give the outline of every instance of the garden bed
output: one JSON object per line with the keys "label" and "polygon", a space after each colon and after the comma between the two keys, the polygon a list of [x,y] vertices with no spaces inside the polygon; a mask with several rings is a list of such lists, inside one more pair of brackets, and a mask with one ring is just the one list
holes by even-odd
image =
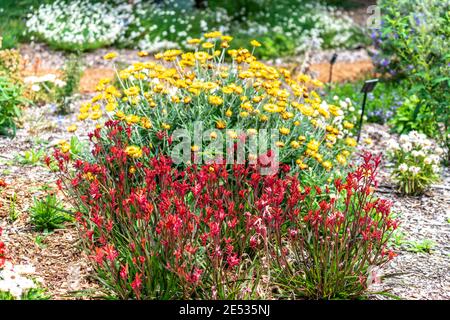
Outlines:
{"label": "garden bed", "polygon": [[[93,278],[93,271],[89,266],[87,258],[78,247],[77,232],[75,226],[69,225],[46,236],[39,232],[34,231],[28,220],[28,209],[32,205],[33,197],[44,194],[38,188],[48,184],[55,188],[56,176],[42,169],[42,162],[37,166],[16,164],[14,156],[37,146],[29,136],[29,128],[19,129],[16,139],[12,141],[2,138],[0,152],[3,156],[0,166],[0,172],[4,173],[3,178],[9,186],[3,191],[2,205],[0,209],[0,215],[3,219],[4,240],[8,247],[15,264],[32,264],[36,269],[34,276],[42,280],[42,285],[54,299],[91,299],[98,295],[98,285]],[[425,195],[418,197],[405,197],[396,193],[395,187],[389,180],[389,168],[384,165],[380,173],[381,181],[379,192],[380,196],[390,199],[394,202],[393,211],[399,214],[401,234],[396,247],[397,257],[378,273],[382,280],[381,284],[373,286],[372,291],[385,291],[401,299],[449,299],[450,273],[449,245],[450,241],[450,225],[447,220],[450,213],[448,209],[450,204],[450,173],[447,169],[443,175],[443,181],[435,188],[431,188]],[[33,135],[48,141],[49,145],[56,144],[59,139],[70,139],[70,134],[61,128],[75,121],[74,115],[67,117],[61,124],[61,119],[52,115],[46,107],[38,109],[29,109],[25,117],[43,119],[35,126],[46,128],[54,128],[49,130],[32,129]],[[370,147],[375,152],[383,151],[390,136],[387,126],[364,125],[363,136],[373,138],[374,144]],[[17,194],[17,209],[20,213],[18,220],[12,224],[6,222],[9,206],[8,195]],[[425,240],[432,240],[435,244],[429,252],[411,252],[417,246]],[[386,295],[372,295],[371,299],[391,299]],[[37,116],[48,111],[47,117]],[[36,241],[37,237],[42,237],[41,241]]]}
{"label": "garden bed", "polygon": [[448,62],[449,4],[437,0],[379,1],[376,8],[367,0],[317,2],[308,0],[252,1],[154,1],[24,0],[16,6],[0,5],[0,72],[0,300],[31,299],[187,299],[191,300],[268,299],[365,299],[450,300],[450,135],[448,117],[450,70]]}

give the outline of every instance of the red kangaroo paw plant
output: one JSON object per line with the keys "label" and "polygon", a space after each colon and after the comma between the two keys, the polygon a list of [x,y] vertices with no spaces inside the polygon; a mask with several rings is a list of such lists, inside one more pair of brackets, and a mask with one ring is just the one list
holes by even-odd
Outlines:
{"label": "red kangaroo paw plant", "polygon": [[263,275],[268,279],[274,275],[292,292],[300,291],[310,297],[325,298],[356,295],[365,290],[368,267],[382,265],[394,255],[385,244],[396,223],[390,216],[390,204],[374,197],[372,188],[379,159],[365,154],[363,164],[343,182],[336,180],[333,187],[303,188],[296,177],[284,176],[290,169],[284,165],[279,175],[261,175],[258,166],[244,165],[208,164],[177,169],[168,157],[149,157],[149,148],[128,144],[133,131],[115,121],[110,121],[89,136],[93,145],[90,161],[72,159],[69,154],[56,149],[53,158],[57,161],[61,175],[59,186],[72,198],[77,210],[76,217],[83,245],[90,256],[100,282],[120,299],[161,299],[182,298],[205,299],[239,299],[260,297],[261,287],[259,280]]}

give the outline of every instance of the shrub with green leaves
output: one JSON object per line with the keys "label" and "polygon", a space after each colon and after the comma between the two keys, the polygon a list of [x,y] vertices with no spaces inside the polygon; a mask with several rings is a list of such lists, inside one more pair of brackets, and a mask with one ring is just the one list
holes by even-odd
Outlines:
{"label": "shrub with green leaves", "polygon": [[73,221],[72,217],[66,212],[63,205],[57,198],[55,194],[48,194],[44,200],[34,199],[34,203],[30,210],[30,220],[36,229],[40,231],[51,230],[55,229],[62,228],[64,223]]}
{"label": "shrub with green leaves", "polygon": [[[401,77],[406,88],[410,90],[410,95],[414,94],[419,100],[414,109],[409,115],[409,122],[417,122],[416,129],[421,131],[437,139],[442,146],[450,147],[450,116],[449,112],[450,90],[450,53],[448,49],[450,36],[450,0],[384,0],[380,2],[382,14],[382,27],[378,32],[374,32],[373,37],[378,51],[375,57],[381,71],[395,77]],[[450,159],[449,152],[446,159]]]}
{"label": "shrub with green leaves", "polygon": [[0,135],[15,136],[16,132],[16,123],[18,119],[21,115],[20,105],[25,103],[25,99],[21,96],[22,91],[20,86],[14,83],[8,78],[4,77],[0,77]]}
{"label": "shrub with green leaves", "polygon": [[[434,128],[434,120],[426,115],[424,108],[425,107],[419,98],[415,95],[410,95],[412,96],[406,98],[402,104],[397,110],[396,115],[389,122],[392,128],[392,131],[400,134],[410,132],[415,130],[420,131],[429,136],[433,136]],[[420,110],[415,118],[414,114],[416,109]]]}

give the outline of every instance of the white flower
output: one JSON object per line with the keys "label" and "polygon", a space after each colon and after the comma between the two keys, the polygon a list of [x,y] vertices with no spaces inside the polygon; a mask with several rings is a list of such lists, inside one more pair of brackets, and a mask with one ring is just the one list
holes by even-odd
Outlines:
{"label": "white flower", "polygon": [[47,81],[54,82],[56,79],[57,78],[55,74],[47,74],[43,76],[40,79],[41,82],[45,82]]}
{"label": "white flower", "polygon": [[432,155],[429,156],[429,157],[431,161],[431,163],[435,164],[439,164],[440,162],[440,157],[434,154]]}
{"label": "white flower", "polygon": [[408,135],[401,135],[399,139],[399,143],[403,144],[404,143],[409,142],[409,140],[410,140]]}
{"label": "white flower", "polygon": [[36,92],[40,91],[41,87],[39,85],[35,84],[33,86],[32,84],[31,90],[35,92]]}
{"label": "white flower", "polygon": [[61,88],[62,86],[63,88],[66,84],[66,82],[62,80],[58,79],[55,80],[55,85]]}
{"label": "white flower", "polygon": [[24,78],[24,83],[28,84],[29,83],[34,83],[38,81],[38,77],[34,76],[29,76]]}
{"label": "white flower", "polygon": [[339,104],[341,108],[346,109],[348,106],[348,104],[344,101],[340,101]]}
{"label": "white flower", "polygon": [[403,163],[399,165],[398,169],[402,172],[406,172],[408,169],[408,168],[407,164]]}
{"label": "white flower", "polygon": [[390,139],[387,143],[387,149],[390,151],[396,151],[400,149],[400,147],[396,140],[392,139]]}
{"label": "white flower", "polygon": [[27,265],[20,264],[22,265],[16,265],[15,264],[14,269],[18,274],[23,275],[30,274],[34,274],[35,272],[35,267],[30,264],[25,264]]}
{"label": "white flower", "polygon": [[410,171],[413,175],[417,175],[420,171],[420,168],[415,166],[411,166],[410,168],[409,166],[409,173]]}
{"label": "white flower", "polygon": [[10,261],[6,261],[4,268],[0,272],[0,291],[9,292],[15,299],[20,300],[23,294],[30,289],[35,288],[35,284],[33,281],[22,276],[24,274],[29,274],[34,273],[34,268],[29,265],[25,266],[21,265],[14,266]]}
{"label": "white flower", "polygon": [[413,150],[411,153],[412,156],[415,157],[424,157],[425,155],[424,151],[420,150]]}
{"label": "white flower", "polygon": [[409,142],[404,142],[401,146],[401,147],[404,151],[408,152],[412,150],[412,144]]}

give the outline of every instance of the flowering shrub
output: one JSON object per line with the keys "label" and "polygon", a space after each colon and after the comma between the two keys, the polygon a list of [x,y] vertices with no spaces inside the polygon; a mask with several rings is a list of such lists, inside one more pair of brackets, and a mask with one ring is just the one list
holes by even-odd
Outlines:
{"label": "flowering shrub", "polygon": [[3,43],[3,39],[0,35],[0,76],[7,77],[17,82],[21,81],[22,58],[18,50],[12,49],[4,49]]}
{"label": "flowering shrub", "polygon": [[[146,1],[136,0],[128,3],[118,0],[105,3],[82,0],[63,1],[59,0],[52,4],[43,4],[29,16],[27,24],[29,33],[57,48],[68,50],[86,50],[108,45],[114,43],[119,46],[131,47],[152,52],[170,48],[187,49],[186,41],[192,38],[199,38],[206,30],[216,29],[226,33],[235,33],[237,46],[245,44],[251,39],[255,38],[264,42],[264,46],[257,53],[260,57],[269,58],[292,54],[311,49],[345,47],[351,47],[362,42],[364,38],[360,29],[346,14],[330,6],[301,0],[277,1],[260,1],[249,6],[245,3],[212,1],[203,8],[195,8],[195,1]],[[248,11],[244,10],[244,6],[258,8]]]}
{"label": "flowering shrub", "polygon": [[394,169],[392,173],[392,178],[399,186],[400,191],[406,194],[420,194],[431,184],[439,181],[440,163],[443,152],[445,151],[441,148],[436,146],[431,139],[427,139],[425,135],[412,130],[409,134],[401,135],[398,142],[393,139],[389,141],[388,150],[388,154],[390,158],[394,163]]}
{"label": "flowering shrub", "polygon": [[200,10],[193,8],[193,1],[188,1],[178,2],[170,0],[161,2],[152,2],[138,1],[135,6],[126,30],[122,37],[118,41],[119,45],[124,46],[138,47],[139,49],[151,52],[157,52],[164,49],[181,48],[189,47],[186,41],[192,38],[198,38],[205,32],[212,29],[218,29],[224,33],[229,31],[232,24],[231,18],[227,14],[221,7],[214,10],[207,8]]}
{"label": "flowering shrub", "polygon": [[[373,33],[374,43],[378,50],[374,61],[379,61],[380,71],[387,73],[391,76],[403,78],[402,84],[410,91],[409,96],[415,95],[418,101],[412,111],[405,109],[402,113],[400,122],[406,127],[412,127],[436,139],[443,148],[450,150],[450,123],[448,110],[450,71],[448,52],[448,39],[450,35],[450,16],[449,11],[450,5],[449,1],[431,0],[396,0],[392,1],[381,1],[380,6],[383,13],[381,24],[381,28]],[[449,152],[446,160],[450,159]]]}
{"label": "flowering shrub", "polygon": [[212,29],[217,29],[225,33],[234,33],[238,47],[244,45],[252,39],[256,38],[264,43],[262,47],[256,54],[264,58],[271,58],[279,56],[292,54],[309,49],[344,47],[350,47],[363,39],[361,32],[349,17],[333,8],[318,4],[313,4],[303,1],[265,1],[258,3],[251,3],[259,9],[245,11],[242,3],[230,3],[210,2],[206,8],[199,10],[193,7],[193,1],[179,2],[171,0],[160,3],[146,2],[138,2],[136,6],[124,37],[118,43],[132,47],[135,42],[140,49],[152,52],[170,48],[186,48],[186,41],[192,38],[198,38],[202,33]]}
{"label": "flowering shrub", "polygon": [[[390,219],[388,202],[373,199],[371,186],[379,159],[373,160],[367,155],[363,165],[348,177],[346,183],[334,182],[338,194],[333,197],[327,187],[323,193],[317,185],[311,193],[312,187],[301,186],[297,177],[285,176],[290,168],[283,164],[281,172],[274,175],[261,175],[257,165],[231,165],[214,163],[177,169],[168,157],[151,157],[149,147],[138,148],[129,144],[132,126],[117,120],[111,120],[90,135],[92,146],[92,159],[84,161],[56,148],[54,153],[61,175],[58,185],[71,196],[78,211],[76,216],[82,241],[92,261],[100,281],[113,293],[123,299],[179,298],[238,299],[259,297],[262,288],[258,281],[264,273],[270,276],[268,258],[272,257],[284,267],[291,261],[287,251],[296,248],[298,254],[309,245],[308,262],[291,264],[289,270],[295,270],[295,275],[306,274],[309,284],[301,283],[309,297],[334,297],[344,292],[350,296],[356,295],[365,289],[364,280],[369,265],[380,265],[394,255],[384,246],[390,229],[397,225]],[[328,263],[314,264],[318,257],[330,257],[334,262],[330,273]],[[311,275],[310,265],[331,275],[323,277]],[[288,283],[289,290],[294,290],[298,284]],[[301,238],[294,235],[312,230]],[[332,284],[331,277],[338,280],[337,284]],[[339,254],[334,251],[339,246]],[[318,198],[325,199],[317,203]]]}
{"label": "flowering shrub", "polygon": [[85,0],[66,1],[58,0],[50,4],[43,4],[29,15],[27,22],[28,32],[36,36],[38,39],[46,42],[54,48],[75,51],[79,50],[83,51],[106,46],[115,42],[124,30],[125,22],[132,10],[132,5],[126,3],[120,4],[104,2],[93,2]]}
{"label": "flowering shrub", "polygon": [[[227,50],[232,37],[223,35],[219,32],[210,32],[202,39],[190,40],[198,49],[194,52],[183,52],[179,50],[168,50],[155,56],[159,61],[140,62],[118,72],[120,88],[115,87],[108,79],[102,80],[97,87],[99,93],[89,102],[82,105],[78,117],[81,121],[87,119],[102,121],[103,112],[111,119],[116,119],[132,125],[129,144],[140,148],[149,147],[154,155],[161,153],[168,155],[174,151],[180,130],[186,130],[194,141],[188,145],[196,155],[206,160],[226,158],[224,152],[205,148],[202,144],[206,141],[223,142],[222,135],[237,143],[248,140],[262,129],[275,131],[270,136],[282,162],[295,166],[307,176],[326,179],[332,174],[333,167],[341,168],[346,166],[348,157],[356,144],[353,138],[347,136],[349,130],[342,126],[344,113],[339,106],[325,103],[314,89],[322,83],[303,74],[293,79],[287,70],[274,68],[259,62],[248,49]],[[195,134],[199,127],[203,128],[205,135],[201,135],[200,141],[195,141]],[[258,154],[248,149],[249,159],[257,160]],[[232,64],[224,63],[225,56],[232,58]],[[256,41],[251,41],[255,48],[261,45]],[[110,53],[105,58],[114,58],[116,54]]]}
{"label": "flowering shrub", "polygon": [[[309,50],[313,50],[335,48],[349,48],[364,41],[363,33],[350,17],[343,12],[331,6],[327,6],[316,2],[314,3],[302,0],[285,0],[283,1],[263,1],[260,7],[260,10],[250,14],[245,18],[244,27],[239,27],[240,33],[236,33],[237,37],[245,35],[258,39],[267,34],[283,35],[290,41],[294,43],[295,48],[293,53],[303,52]],[[283,51],[276,51],[277,55]],[[262,37],[260,41],[266,41]],[[239,30],[232,30],[233,33]],[[262,54],[265,55],[263,50]]]}
{"label": "flowering shrub", "polygon": [[20,75],[21,61],[21,57],[18,51],[10,49],[2,50],[2,38],[0,35],[0,135],[15,136],[16,130],[16,123],[21,114],[20,105],[25,104],[27,101],[22,96],[22,83]]}

